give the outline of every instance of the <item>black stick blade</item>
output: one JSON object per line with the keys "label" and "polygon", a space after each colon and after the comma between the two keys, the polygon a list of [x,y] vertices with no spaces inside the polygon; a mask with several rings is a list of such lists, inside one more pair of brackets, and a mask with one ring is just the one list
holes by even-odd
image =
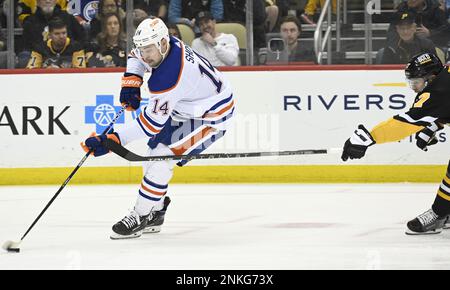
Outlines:
{"label": "black stick blade", "polygon": [[19,253],[20,251],[20,247],[19,249],[20,242],[6,241],[2,246],[3,249],[8,252],[14,252]]}

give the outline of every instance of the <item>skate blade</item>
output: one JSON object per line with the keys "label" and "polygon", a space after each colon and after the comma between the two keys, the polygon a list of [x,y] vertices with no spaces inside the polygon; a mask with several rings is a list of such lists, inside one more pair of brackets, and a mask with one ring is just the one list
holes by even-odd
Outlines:
{"label": "skate blade", "polygon": [[143,234],[155,233],[159,233],[161,230],[161,226],[154,226],[150,227],[146,227],[143,231]]}
{"label": "skate blade", "polygon": [[438,229],[425,232],[415,232],[408,229],[405,232],[406,235],[429,235],[440,234],[442,231],[442,229]]}
{"label": "skate blade", "polygon": [[141,231],[128,235],[121,235],[116,233],[112,233],[110,236],[110,239],[114,240],[127,239],[137,238],[141,236],[142,232],[143,231]]}

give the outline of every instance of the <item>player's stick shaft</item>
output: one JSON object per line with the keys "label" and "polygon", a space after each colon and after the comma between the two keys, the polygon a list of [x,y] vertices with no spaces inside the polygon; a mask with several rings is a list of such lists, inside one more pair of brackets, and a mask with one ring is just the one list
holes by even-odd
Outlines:
{"label": "player's stick shaft", "polygon": [[[71,173],[63,183],[55,194],[38,216],[29,227],[23,236],[22,235],[21,241],[24,239],[38,221],[50,206],[60,193],[65,187],[83,164],[92,152],[91,149],[90,151],[85,154],[85,155]],[[102,135],[107,134],[107,133],[124,112],[127,106],[123,106],[113,119],[108,126],[103,132]]]}
{"label": "player's stick shaft", "polygon": [[336,148],[330,149],[308,149],[304,150],[284,151],[262,152],[238,153],[213,153],[209,154],[189,155],[156,156],[141,156],[134,153],[117,143],[110,139],[106,139],[104,142],[104,146],[116,154],[129,161],[135,162],[142,161],[153,161],[176,160],[187,160],[208,159],[231,158],[259,157],[268,156],[279,156],[300,155],[323,154],[336,153],[341,150]]}

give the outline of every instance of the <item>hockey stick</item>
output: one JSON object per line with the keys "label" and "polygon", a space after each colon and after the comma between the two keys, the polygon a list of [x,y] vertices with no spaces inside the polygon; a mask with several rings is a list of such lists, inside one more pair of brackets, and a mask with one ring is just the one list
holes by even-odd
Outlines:
{"label": "hockey stick", "polygon": [[106,139],[103,143],[106,148],[125,159],[129,161],[135,162],[140,161],[153,161],[176,160],[189,160],[208,159],[231,158],[253,157],[274,156],[304,155],[319,154],[326,154],[338,152],[342,149],[335,148],[331,149],[309,149],[305,150],[285,151],[263,152],[237,153],[213,153],[209,154],[189,155],[158,156],[141,156],[134,153],[119,144],[115,142],[110,139]]}
{"label": "hockey stick", "polygon": [[[92,150],[88,151],[72,172],[67,178],[52,198],[27,230],[20,240],[19,242],[7,241],[2,245],[3,249],[9,252],[20,252],[19,244],[20,244],[31,230],[38,221],[61,192],[69,182],[75,174],[92,152]],[[107,133],[127,108],[127,104],[120,109],[120,110],[101,135],[107,134]]]}

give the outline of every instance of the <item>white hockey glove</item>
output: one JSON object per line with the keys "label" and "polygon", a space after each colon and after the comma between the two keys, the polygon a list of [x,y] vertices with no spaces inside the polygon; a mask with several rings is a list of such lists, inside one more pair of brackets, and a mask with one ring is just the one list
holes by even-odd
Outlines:
{"label": "white hockey glove", "polygon": [[420,131],[416,133],[415,137],[416,139],[416,143],[417,147],[418,147],[424,151],[428,151],[427,145],[428,146],[434,145],[438,143],[438,141],[435,135],[438,131],[443,129],[443,126],[438,123],[434,122]]}
{"label": "white hockey glove", "polygon": [[343,161],[347,161],[348,158],[353,159],[359,159],[363,157],[368,147],[376,143],[373,138],[369,132],[364,126],[360,124],[353,134],[345,143],[343,148],[343,152],[341,157]]}

